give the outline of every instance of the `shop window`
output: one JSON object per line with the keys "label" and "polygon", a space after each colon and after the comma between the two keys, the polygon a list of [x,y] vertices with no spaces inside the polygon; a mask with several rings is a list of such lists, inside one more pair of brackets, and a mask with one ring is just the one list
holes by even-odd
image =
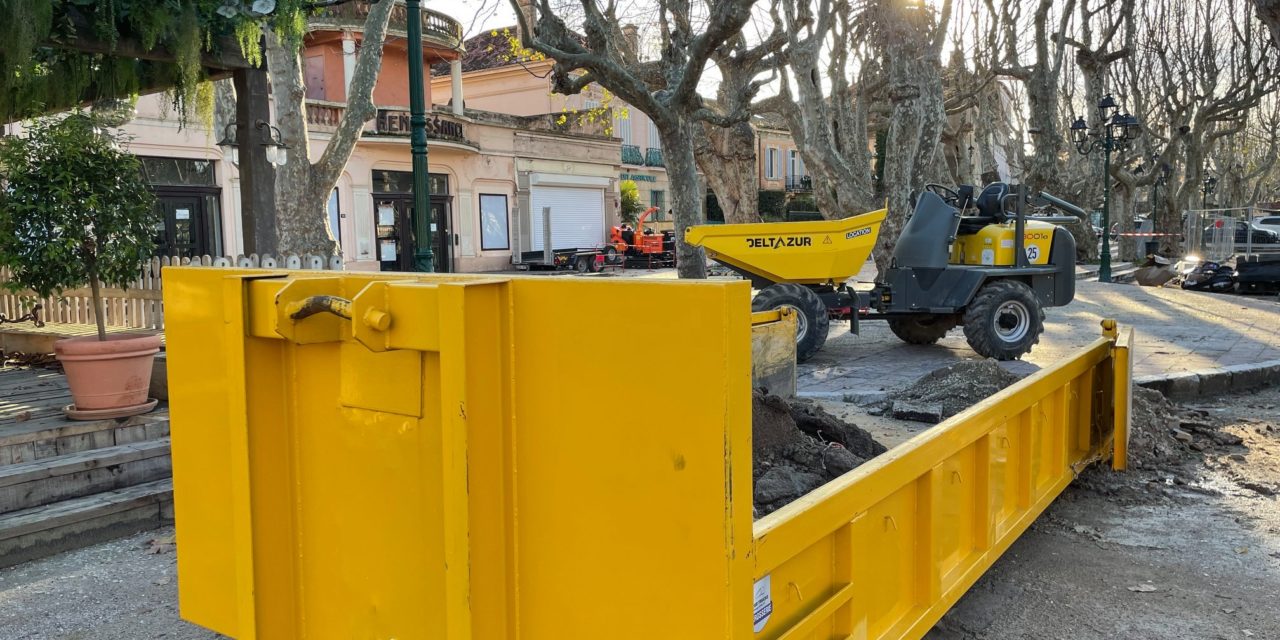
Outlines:
{"label": "shop window", "polygon": [[480,194],[479,198],[480,220],[482,235],[482,250],[505,250],[510,248],[508,226],[508,200],[506,195],[498,194]]}
{"label": "shop window", "polygon": [[[412,172],[404,171],[382,170],[373,170],[374,191],[380,193],[412,193],[413,179]],[[432,196],[449,195],[449,187],[448,174],[428,174],[428,185]]]}
{"label": "shop window", "polygon": [[341,245],[341,216],[339,197],[339,189],[335,186],[332,190],[328,203],[328,214],[329,224],[333,239]]}
{"label": "shop window", "polygon": [[325,60],[323,54],[305,57],[304,81],[306,99],[326,100],[325,83]]}
{"label": "shop window", "polygon": [[193,186],[216,187],[217,185],[212,161],[201,159],[169,158],[140,156],[146,182],[153,186]]}
{"label": "shop window", "polygon": [[659,190],[652,190],[650,193],[650,206],[658,208],[650,218],[656,221],[662,221],[666,219],[665,191]]}

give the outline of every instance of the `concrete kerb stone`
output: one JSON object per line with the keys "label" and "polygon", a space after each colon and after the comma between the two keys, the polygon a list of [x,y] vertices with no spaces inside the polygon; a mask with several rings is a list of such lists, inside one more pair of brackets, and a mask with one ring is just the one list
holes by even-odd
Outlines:
{"label": "concrete kerb stone", "polygon": [[1280,383],[1280,359],[1256,363],[1246,364],[1164,375],[1156,375],[1135,377],[1134,384],[1159,391],[1171,399],[1182,400],[1217,395],[1232,391],[1241,391]]}

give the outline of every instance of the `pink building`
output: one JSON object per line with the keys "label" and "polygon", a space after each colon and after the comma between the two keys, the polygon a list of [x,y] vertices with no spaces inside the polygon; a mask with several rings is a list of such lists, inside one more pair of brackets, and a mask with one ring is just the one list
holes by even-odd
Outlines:
{"label": "pink building", "polygon": [[[469,39],[460,62],[452,65],[450,74],[445,73],[445,65],[437,65],[431,84],[436,105],[444,106],[457,101],[449,92],[451,86],[456,86],[460,67],[466,107],[516,115],[560,113],[573,120],[575,113],[586,113],[602,105],[613,110],[612,135],[621,141],[619,179],[636,181],[643,205],[658,206],[665,216],[670,198],[661,140],[649,117],[617,98],[608,96],[598,87],[592,86],[577,95],[567,96],[553,92],[550,75],[554,62],[547,60],[513,60],[509,39],[517,35],[517,26],[491,30]],[[804,194],[813,190],[802,159],[787,127],[777,117],[756,117],[752,123],[757,135],[757,166],[761,190]]]}
{"label": "pink building", "polygon": [[[491,271],[511,268],[514,254],[542,250],[541,216],[530,214],[553,202],[554,244],[603,245],[608,226],[616,221],[620,143],[597,126],[563,126],[556,123],[556,108],[519,114],[490,113],[463,103],[461,24],[444,14],[426,11],[423,21],[425,63],[443,69],[444,82],[431,82],[426,89],[428,104],[453,103],[436,107],[429,120],[429,161],[433,242],[438,264],[450,271]],[[329,220],[347,269],[396,270],[408,246],[406,229],[412,205],[408,116],[408,72],[404,9],[394,14],[373,98],[379,113],[368,125],[330,199]],[[181,129],[162,95],[141,98],[135,118],[123,128],[134,137],[130,150],[141,157],[166,218],[156,237],[168,255],[236,255],[243,252],[238,170],[230,153],[215,144],[221,135],[194,122]],[[313,18],[302,55],[307,89],[308,143],[313,160],[322,153],[344,109],[367,5],[348,2]],[[284,141],[295,149],[299,141]]]}
{"label": "pink building", "polygon": [[[671,200],[660,138],[648,117],[619,99],[608,96],[599,86],[593,86],[576,95],[566,96],[552,91],[550,73],[554,63],[548,60],[514,61],[511,57],[509,39],[517,32],[515,27],[487,31],[468,40],[461,62],[451,67],[451,72],[460,68],[466,107],[475,109],[521,116],[551,113],[564,115],[569,121],[576,121],[580,115],[605,106],[612,109],[611,135],[620,140],[618,179],[636,181],[643,205],[659,207],[658,221],[664,220]],[[437,65],[431,83],[434,100],[439,107],[453,104],[449,89],[455,82],[453,73],[446,74],[444,65]]]}

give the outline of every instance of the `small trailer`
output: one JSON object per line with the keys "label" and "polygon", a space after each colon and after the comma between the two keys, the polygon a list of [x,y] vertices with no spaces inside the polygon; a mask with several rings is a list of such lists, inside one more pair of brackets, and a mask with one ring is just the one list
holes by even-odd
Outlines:
{"label": "small trailer", "polygon": [[[523,271],[557,270],[572,269],[584,273],[594,273],[603,267],[605,249],[603,231],[599,239],[599,246],[567,247],[557,243],[555,229],[557,224],[552,215],[552,207],[545,206],[538,214],[541,222],[540,249],[532,251],[525,251],[518,248],[512,252],[512,264],[517,269]],[[518,238],[518,231],[516,247],[521,247],[525,238]]]}

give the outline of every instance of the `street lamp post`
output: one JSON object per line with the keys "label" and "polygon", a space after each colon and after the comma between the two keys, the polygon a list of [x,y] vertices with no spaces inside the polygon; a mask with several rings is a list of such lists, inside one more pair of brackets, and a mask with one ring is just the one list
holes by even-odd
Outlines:
{"label": "street lamp post", "polygon": [[1139,125],[1135,116],[1127,113],[1119,114],[1119,107],[1111,94],[1106,94],[1098,103],[1099,122],[1096,131],[1092,131],[1083,116],[1078,117],[1071,125],[1070,129],[1078,152],[1086,156],[1097,149],[1103,151],[1103,176],[1104,196],[1102,218],[1103,235],[1098,281],[1103,282],[1111,282],[1110,227],[1109,203],[1110,195],[1110,179],[1109,172],[1111,152],[1128,148],[1139,132]]}
{"label": "street lamp post", "polygon": [[1208,196],[1213,193],[1214,193],[1218,179],[1212,176],[1206,176],[1203,183],[1202,192],[1202,209],[1208,209]]}
{"label": "street lamp post", "polygon": [[415,270],[421,272],[434,272],[431,222],[426,109],[424,95],[424,71],[420,0],[406,0],[409,72],[412,173],[414,199],[413,218],[413,249]]}

